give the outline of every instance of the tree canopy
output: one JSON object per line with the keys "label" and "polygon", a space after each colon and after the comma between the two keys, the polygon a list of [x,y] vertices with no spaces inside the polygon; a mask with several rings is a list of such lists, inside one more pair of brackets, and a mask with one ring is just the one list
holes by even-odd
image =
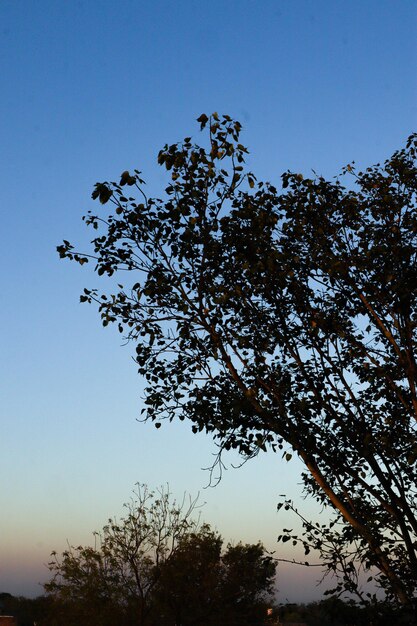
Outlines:
{"label": "tree canopy", "polygon": [[[123,334],[135,344],[138,371],[147,381],[144,415],[159,427],[163,419],[190,420],[194,432],[212,432],[222,450],[236,449],[247,458],[267,448],[289,459],[294,452],[304,464],[304,490],[334,513],[331,523],[324,527],[306,522],[303,540],[306,552],[316,547],[331,570],[340,574],[342,586],[361,594],[357,581],[357,565],[378,570],[377,579],[389,598],[411,607],[417,588],[416,427],[417,404],[416,335],[417,293],[416,134],[384,164],[357,171],[352,163],[333,181],[286,172],[282,177],[282,192],[245,169],[246,148],[240,142],[241,124],[227,116],[200,116],[203,146],[190,139],[162,148],[157,160],[171,175],[163,199],[147,197],[140,171],[123,172],[119,181],[97,183],[92,197],[113,208],[109,215],[88,212],[86,223],[98,231],[90,251],[79,252],[66,240],[58,249],[60,256],[83,264],[93,259],[97,275],[123,276],[123,283],[103,295],[95,289],[86,289],[81,301],[98,303],[103,325],[115,322]],[[284,532],[283,539],[299,540]]]}
{"label": "tree canopy", "polygon": [[112,518],[100,533],[95,533],[95,546],[70,547],[61,555],[54,554],[49,566],[53,577],[45,586],[47,595],[42,624],[49,626],[64,623],[68,626],[189,626],[216,626],[221,623],[231,626],[261,626],[266,623],[267,603],[273,600],[276,561],[266,552],[261,543],[228,545],[223,553],[223,541],[219,534],[192,517],[197,502],[190,500],[186,506],[171,501],[168,490],[152,493],[144,486],[140,486],[133,499],[127,506],[127,515],[119,521]]}
{"label": "tree canopy", "polygon": [[160,575],[161,567],[169,562],[184,537],[197,529],[198,523],[194,517],[197,501],[190,499],[179,503],[172,499],[167,488],[162,488],[155,492],[150,491],[146,485],[138,485],[131,501],[125,505],[127,513],[121,520],[109,519],[107,524],[100,533],[95,533],[96,546],[71,546],[60,556],[54,552],[49,567],[53,577],[45,586],[46,591],[55,602],[54,617],[62,618],[66,624],[128,624],[146,624],[152,609],[152,597]]}

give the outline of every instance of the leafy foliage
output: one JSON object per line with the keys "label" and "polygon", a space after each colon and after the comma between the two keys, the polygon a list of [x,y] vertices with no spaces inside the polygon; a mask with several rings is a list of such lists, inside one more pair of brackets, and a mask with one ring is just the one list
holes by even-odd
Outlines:
{"label": "leafy foliage", "polygon": [[163,569],[156,594],[156,600],[160,613],[165,619],[167,624],[210,623],[213,617],[218,616],[219,585],[220,583],[222,538],[211,530],[209,526],[205,525],[198,532],[192,533],[184,538],[170,563]]}
{"label": "leafy foliage", "polygon": [[127,515],[119,521],[111,518],[101,533],[96,533],[96,547],[69,547],[60,558],[55,552],[49,566],[53,576],[50,582],[45,585],[45,590],[56,603],[55,615],[63,615],[67,626],[83,624],[146,624],[152,611],[151,597],[160,577],[161,567],[172,558],[181,540],[190,532],[196,529],[198,524],[191,516],[196,507],[196,500],[171,503],[169,490],[162,488],[156,493],[151,491],[144,485],[138,485],[133,499],[126,505]]}
{"label": "leafy foliage", "polygon": [[244,545],[240,543],[234,546],[229,544],[222,556],[222,538],[205,524],[198,533],[193,533],[184,539],[174,557],[162,573],[156,597],[157,605],[169,624],[174,624],[216,626],[221,623],[230,626],[244,626],[252,624],[263,624],[273,595],[276,567],[276,561],[266,553],[262,544]]}
{"label": "leafy foliage", "polygon": [[417,574],[416,464],[417,460],[416,421],[417,410],[415,345],[417,301],[416,135],[386,162],[358,173],[351,164],[342,173],[352,181],[345,187],[339,177],[332,181],[286,172],[282,177],[283,193],[243,169],[247,150],[240,142],[241,125],[229,117],[215,114],[198,120],[208,139],[204,148],[188,138],[178,144],[163,147],[157,161],[171,173],[165,199],[147,198],[139,171],[123,173],[119,183],[97,183],[93,196],[115,208],[107,218],[89,213],[85,222],[101,232],[93,240],[93,253],[81,255],[67,242],[58,248],[61,257],[84,263],[94,258],[97,274],[110,276],[124,269],[132,280],[109,295],[86,289],[81,301],[97,302],[104,325],[116,321],[120,331],[135,343],[138,371],[147,380],[145,416],[159,426],[162,419],[188,419],[194,431],[213,433],[223,451],[232,448],[249,457],[268,448],[282,453],[288,461],[295,452],[305,465],[303,477],[306,492],[334,511],[334,519],[324,533],[307,525],[304,546],[321,550],[330,570],[341,573],[342,586],[358,591],[356,565],[378,569],[377,579],[389,597],[408,605],[416,594]]}
{"label": "leafy foliage", "polygon": [[119,624],[123,626],[175,626],[215,626],[225,622],[229,626],[262,625],[266,616],[265,601],[270,599],[275,578],[276,563],[265,551],[261,544],[228,546],[222,557],[222,538],[205,523],[201,526],[190,517],[197,503],[192,500],[187,508],[169,503],[169,492],[162,490],[157,497],[143,486],[137,492],[137,498],[128,504],[128,515],[119,522],[111,520],[101,533],[96,535],[96,547],[69,548],[59,559],[55,553],[49,567],[54,577],[45,586],[50,607],[42,624],[48,626],[64,623],[70,626],[86,626]]}

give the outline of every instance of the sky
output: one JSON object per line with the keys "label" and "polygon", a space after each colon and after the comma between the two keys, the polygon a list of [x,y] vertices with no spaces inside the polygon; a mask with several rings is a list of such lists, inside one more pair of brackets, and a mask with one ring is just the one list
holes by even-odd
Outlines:
{"label": "sky", "polygon": [[[281,173],[288,169],[310,175],[312,170],[331,178],[353,159],[362,167],[384,160],[404,144],[408,135],[417,129],[417,4],[412,0],[253,0],[135,0],[0,0],[0,104],[1,254],[0,361],[2,388],[0,409],[0,591],[31,596],[41,594],[50,551],[92,542],[92,531],[100,529],[110,516],[121,516],[136,481],[155,488],[168,482],[174,495],[201,493],[202,516],[229,541],[261,541],[279,557],[290,559],[298,554],[275,543],[281,528],[295,525],[275,509],[281,493],[293,498],[306,516],[317,513],[313,503],[301,499],[300,466],[295,459],[287,463],[279,455],[263,454],[236,470],[237,457],[227,457],[228,469],[218,487],[208,489],[208,471],[216,449],[210,437],[192,434],[187,423],[165,425],[158,431],[150,424],[139,423],[142,383],[131,358],[133,346],[123,346],[116,329],[102,328],[95,308],[78,303],[82,288],[101,285],[90,269],[59,260],[55,247],[65,238],[81,246],[90,240],[81,217],[91,206],[91,192],[96,181],[117,178],[124,169],[142,169],[149,195],[160,196],[168,180],[155,161],[159,148],[191,134],[198,141],[198,115],[215,111],[241,120],[244,130],[241,140],[250,148],[249,167],[261,178],[279,186]],[[320,597],[325,587],[316,587],[317,571],[282,565],[278,569],[278,600],[309,601]]]}

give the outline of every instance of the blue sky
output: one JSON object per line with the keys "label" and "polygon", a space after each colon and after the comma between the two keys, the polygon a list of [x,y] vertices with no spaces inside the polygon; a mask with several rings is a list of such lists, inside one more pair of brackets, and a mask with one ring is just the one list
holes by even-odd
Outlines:
{"label": "blue sky", "polygon": [[[348,3],[336,0],[228,0],[128,1],[0,0],[0,122],[2,211],[1,246],[1,378],[3,385],[0,404],[0,591],[35,595],[48,574],[44,565],[52,549],[65,549],[66,539],[75,544],[88,542],[110,515],[119,515],[136,481],[155,487],[168,480],[175,494],[202,492],[203,516],[229,540],[261,541],[287,558],[292,554],[274,545],[281,526],[288,522],[275,513],[279,493],[300,498],[298,462],[285,463],[277,456],[265,455],[237,470],[229,469],[218,487],[204,490],[214,446],[208,437],[192,435],[186,424],[174,424],[157,431],[149,424],[138,424],[142,387],[130,355],[115,331],[102,328],[94,308],[78,304],[81,288],[99,284],[91,271],[60,261],[54,249],[64,238],[83,244],[90,237],[80,218],[91,206],[90,194],[95,181],[116,178],[123,170],[136,167],[143,170],[150,195],[161,195],[166,180],[155,159],[160,146],[198,132],[195,117],[215,110],[236,117],[244,124],[243,142],[250,147],[249,165],[260,178],[279,182],[279,175],[287,169],[333,176],[352,159],[362,166],[386,159],[417,126],[417,4],[411,0],[354,0]],[[280,598],[294,600],[320,597],[313,574],[283,567],[279,576]],[[301,502],[304,512],[314,511],[312,503]]]}

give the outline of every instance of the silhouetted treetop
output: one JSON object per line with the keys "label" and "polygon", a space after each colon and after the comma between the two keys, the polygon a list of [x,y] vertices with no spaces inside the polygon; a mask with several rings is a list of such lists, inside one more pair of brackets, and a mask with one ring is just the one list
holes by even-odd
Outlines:
{"label": "silhouetted treetop", "polygon": [[282,192],[245,169],[246,148],[240,143],[241,125],[229,116],[199,116],[204,141],[201,146],[190,139],[162,148],[157,160],[170,174],[163,199],[147,197],[140,171],[124,172],[118,182],[97,184],[92,197],[113,209],[109,215],[88,213],[85,223],[97,230],[90,253],[80,253],[67,241],[58,248],[61,257],[84,263],[93,259],[98,275],[117,275],[122,284],[106,294],[86,288],[81,300],[97,303],[104,326],[115,321],[120,331],[135,344],[138,371],[147,381],[144,415],[159,427],[161,420],[187,419],[194,430],[213,433],[222,450],[234,448],[246,457],[268,448],[290,459],[295,452],[305,465],[303,477],[306,492],[334,510],[334,523],[316,535],[307,523],[304,548],[319,548],[329,568],[342,574],[342,585],[358,593],[355,563],[379,569],[378,580],[389,596],[408,606],[415,594],[417,578],[416,460],[417,371],[416,364],[417,285],[416,134],[386,162],[358,172],[351,164],[333,181],[287,172],[282,175]]}

